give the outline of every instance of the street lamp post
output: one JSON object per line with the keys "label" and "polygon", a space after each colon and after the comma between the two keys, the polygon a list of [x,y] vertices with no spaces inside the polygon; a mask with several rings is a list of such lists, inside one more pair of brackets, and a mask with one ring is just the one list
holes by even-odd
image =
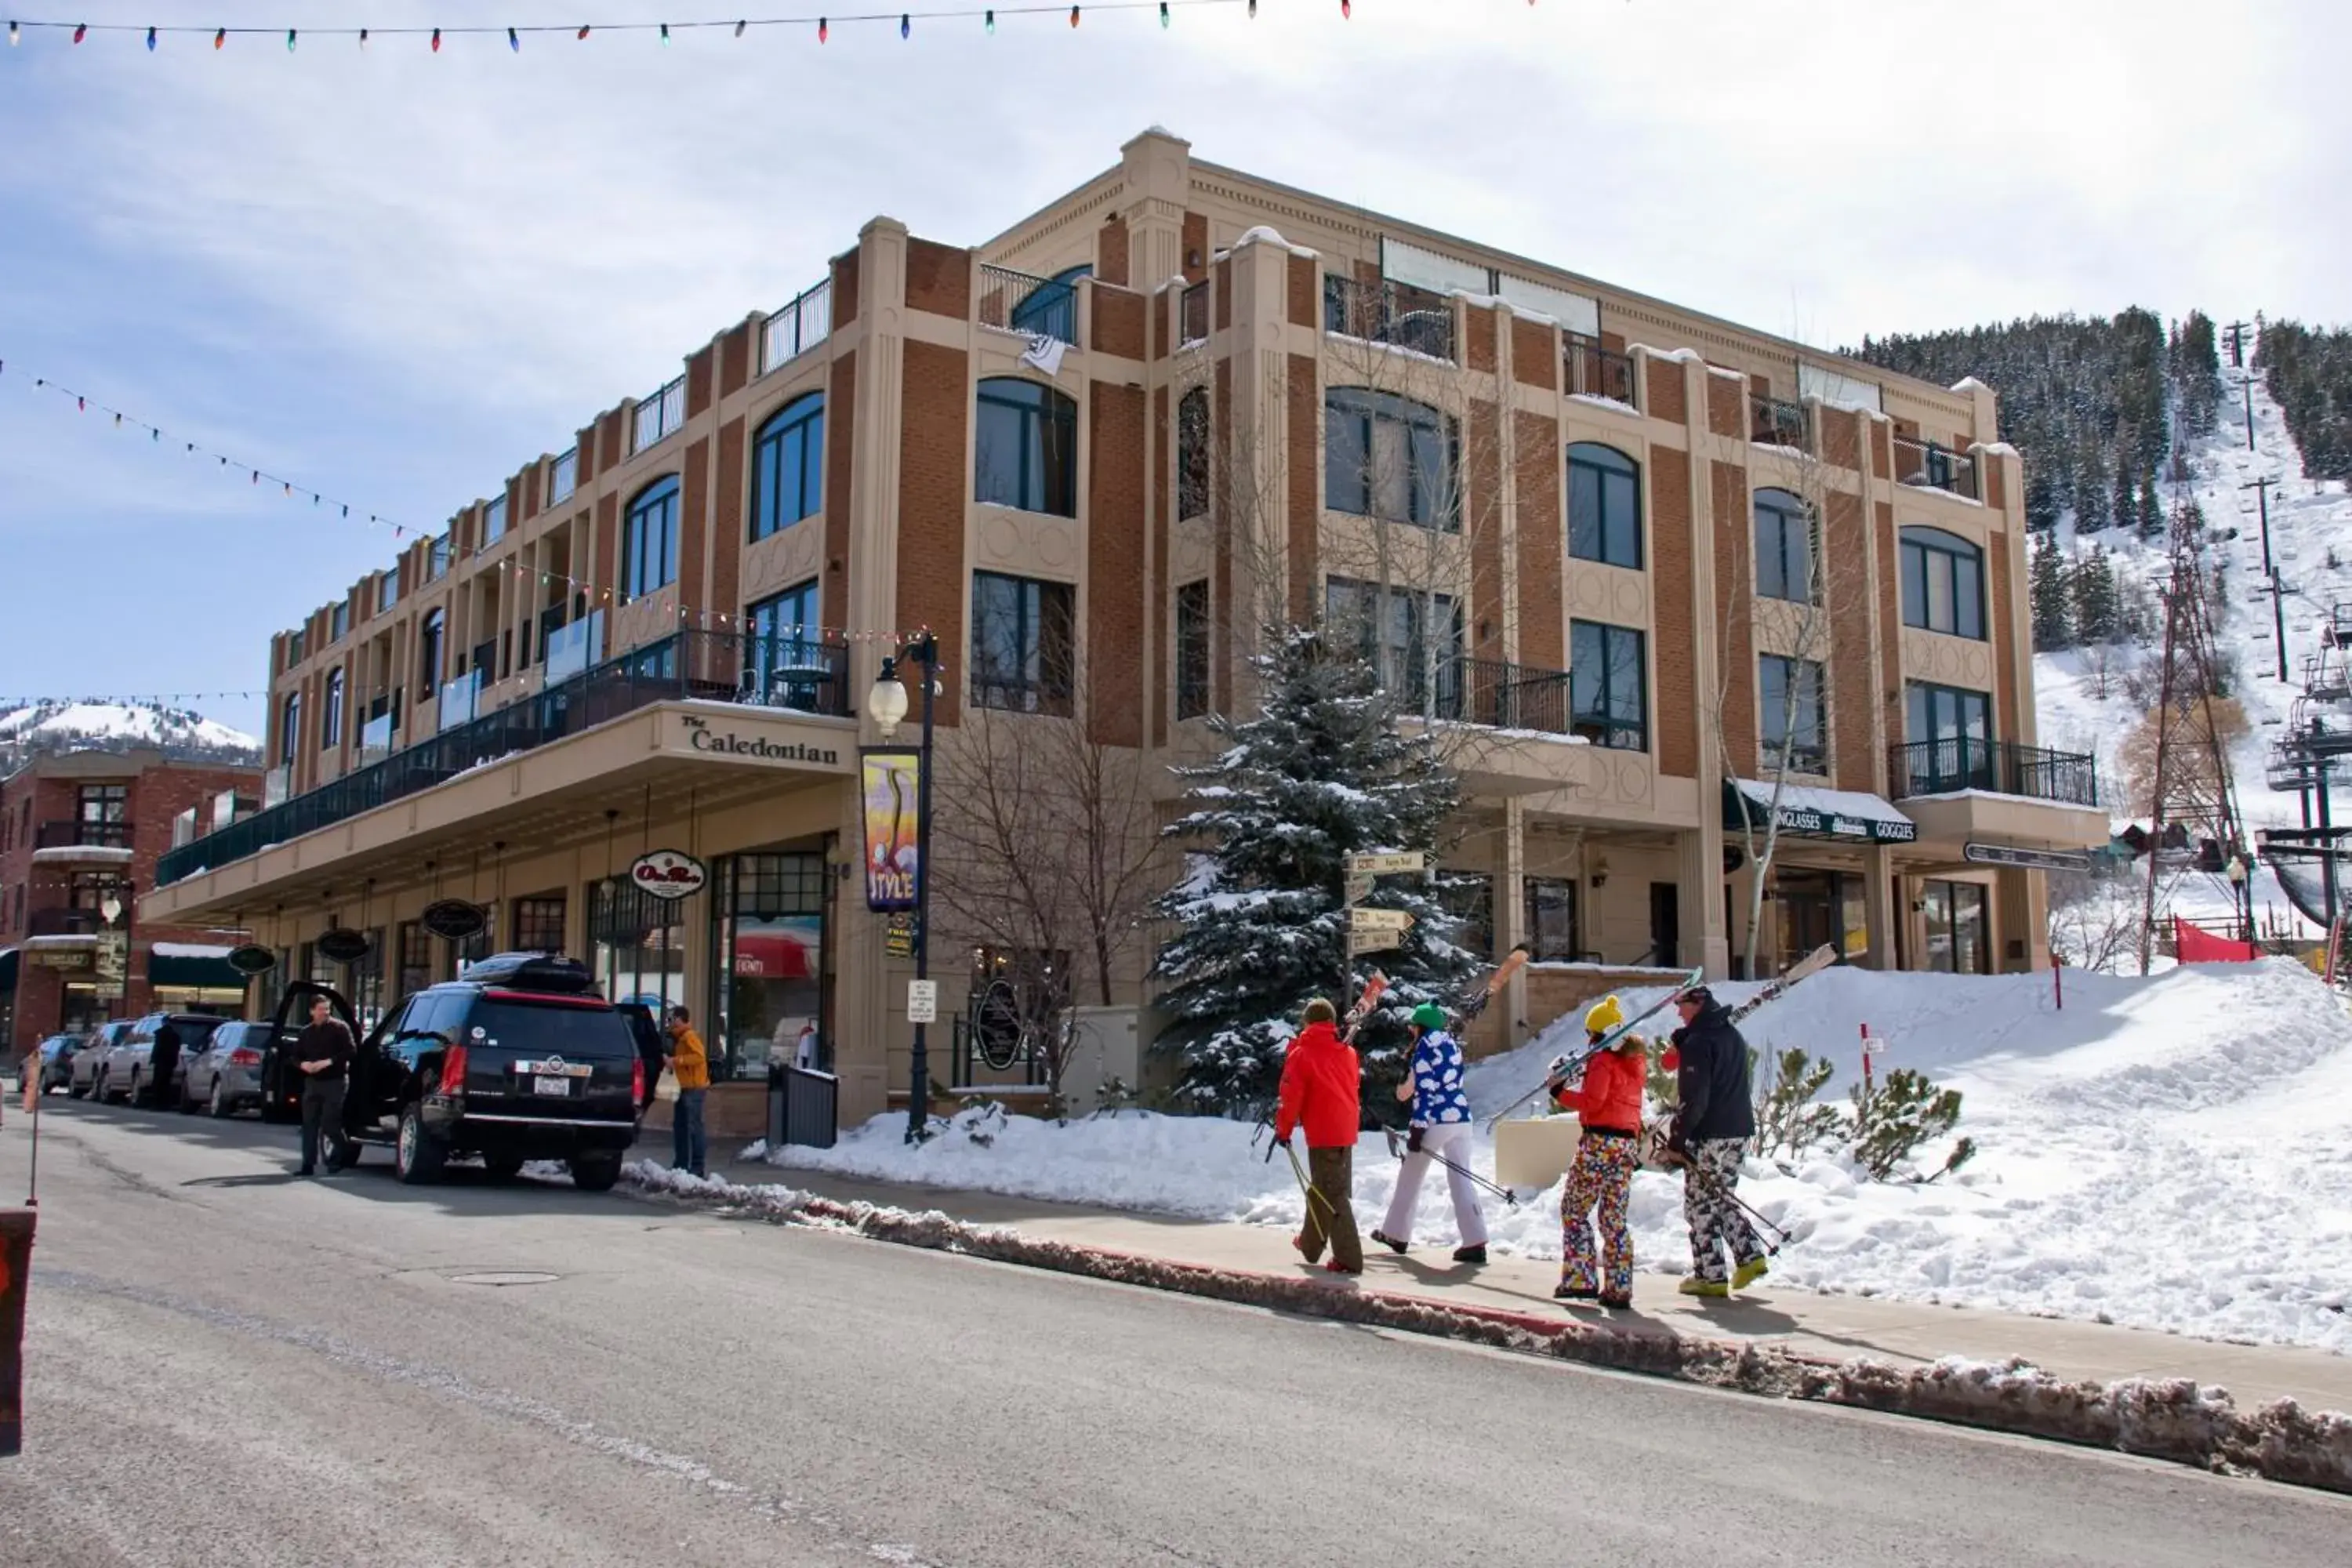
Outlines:
{"label": "street lamp post", "polygon": [[[877,682],[868,693],[868,708],[886,740],[893,738],[910,707],[898,668],[901,660],[911,660],[923,666],[917,791],[917,859],[913,943],[916,980],[928,980],[929,908],[934,725],[938,647],[935,637],[928,633],[884,660]],[[929,1078],[926,1023],[913,1024],[909,1119],[906,1142],[921,1142],[928,1129]]]}

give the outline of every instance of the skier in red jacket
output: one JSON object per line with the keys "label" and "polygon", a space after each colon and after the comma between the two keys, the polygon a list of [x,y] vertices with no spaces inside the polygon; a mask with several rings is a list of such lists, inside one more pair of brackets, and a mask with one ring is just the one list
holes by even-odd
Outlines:
{"label": "skier in red jacket", "polygon": [[[1623,1310],[1632,1306],[1633,1251],[1627,1215],[1631,1184],[1639,1161],[1640,1134],[1647,1073],[1647,1046],[1639,1035],[1629,1035],[1612,1048],[1591,1057],[1577,1088],[1555,1078],[1549,1084],[1559,1107],[1580,1113],[1581,1133],[1566,1184],[1562,1205],[1563,1271],[1555,1297],[1565,1300],[1599,1300],[1603,1306]],[[1622,1008],[1613,994],[1589,1010],[1584,1020],[1589,1041],[1596,1043],[1623,1022]],[[1600,1242],[1597,1264],[1593,1220],[1597,1218]]]}
{"label": "skier in red jacket", "polygon": [[1308,1002],[1303,1014],[1304,1026],[1289,1044],[1282,1069],[1275,1134],[1287,1147],[1295,1130],[1305,1129],[1309,1175],[1305,1227],[1293,1242],[1310,1266],[1320,1258],[1328,1239],[1331,1252],[1328,1270],[1353,1276],[1362,1273],[1364,1258],[1352,1208],[1352,1156],[1360,1121],[1360,1067],[1357,1052],[1338,1037],[1334,1005],[1318,997]]}

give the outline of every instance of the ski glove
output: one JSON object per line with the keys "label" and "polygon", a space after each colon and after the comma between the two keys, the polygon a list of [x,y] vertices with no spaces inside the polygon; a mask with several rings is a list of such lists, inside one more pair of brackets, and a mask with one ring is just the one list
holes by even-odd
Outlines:
{"label": "ski glove", "polygon": [[1417,1125],[1409,1129],[1406,1145],[1408,1152],[1418,1152],[1422,1151],[1424,1130]]}

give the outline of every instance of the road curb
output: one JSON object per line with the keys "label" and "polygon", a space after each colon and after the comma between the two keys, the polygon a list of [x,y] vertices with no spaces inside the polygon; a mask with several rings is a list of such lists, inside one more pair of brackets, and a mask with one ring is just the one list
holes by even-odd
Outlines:
{"label": "road curb", "polygon": [[2305,1410],[2292,1398],[2241,1412],[2226,1390],[2183,1379],[2063,1381],[2019,1358],[1996,1364],[1952,1358],[1917,1368],[1857,1358],[1837,1363],[1752,1343],[1622,1329],[1267,1273],[1226,1269],[1029,1236],[1011,1227],[973,1226],[946,1215],[828,1199],[789,1188],[697,1181],[649,1165],[632,1165],[628,1178],[637,1190],[698,1207],[741,1209],[771,1221],[854,1232],[873,1239],[1233,1303],[1458,1341],[1761,1396],[1816,1402],[2080,1445],[2352,1495],[2352,1415]]}

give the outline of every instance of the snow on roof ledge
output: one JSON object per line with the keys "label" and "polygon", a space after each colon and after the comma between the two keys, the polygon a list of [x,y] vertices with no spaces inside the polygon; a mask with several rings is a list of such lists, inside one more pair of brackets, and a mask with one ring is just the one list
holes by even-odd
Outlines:
{"label": "snow on roof ledge", "polygon": [[1319,252],[1290,243],[1270,226],[1259,225],[1250,228],[1242,235],[1232,248],[1235,250],[1252,244],[1265,244],[1286,250],[1293,255],[1309,258],[1319,258]]}
{"label": "snow on roof ledge", "polygon": [[1467,305],[1492,310],[1508,307],[1516,319],[1555,328],[1562,323],[1556,318],[1507,300],[1500,296],[1476,292],[1462,289],[1447,289],[1447,297],[1460,299]]}
{"label": "snow on roof ledge", "polygon": [[1981,444],[1981,448],[1987,455],[2001,457],[2021,458],[2021,452],[2015,447],[2005,440]]}
{"label": "snow on roof ledge", "polygon": [[1994,389],[1975,376],[1971,375],[1964,378],[1951,386],[1949,390],[1957,394],[1972,395],[1979,391],[1991,393]]}
{"label": "snow on roof ledge", "polygon": [[234,949],[225,945],[159,942],[152,943],[152,952],[160,956],[193,959],[226,959]]}
{"label": "snow on roof ledge", "polygon": [[[1628,346],[1627,353],[1643,353],[1654,359],[1681,363],[1705,363],[1705,355],[1696,349],[1685,347],[1668,351],[1643,343],[1636,342]],[[1738,374],[1735,372],[1725,372],[1721,374]]]}

